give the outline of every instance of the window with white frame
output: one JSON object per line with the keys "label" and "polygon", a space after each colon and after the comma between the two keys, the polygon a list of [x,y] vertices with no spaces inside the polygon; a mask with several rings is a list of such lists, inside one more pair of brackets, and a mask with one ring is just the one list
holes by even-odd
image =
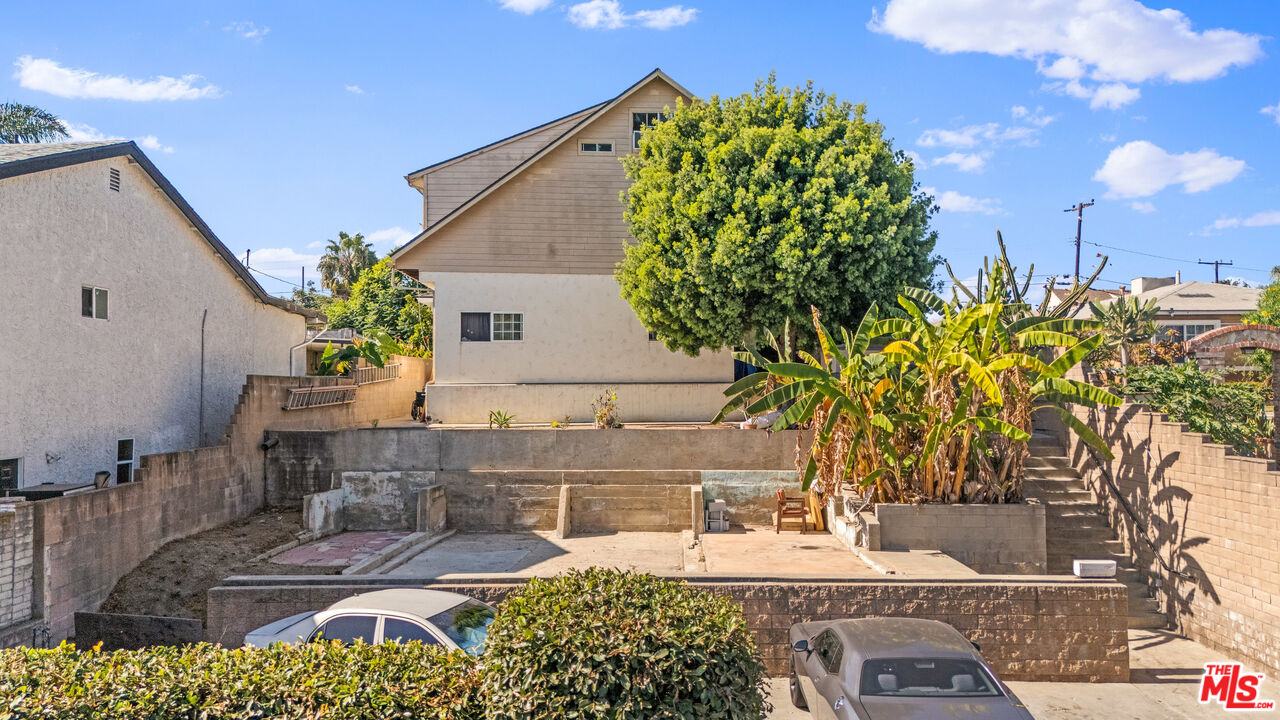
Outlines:
{"label": "window with white frame", "polygon": [[108,290],[92,286],[82,286],[81,298],[82,302],[82,317],[108,320]]}
{"label": "window with white frame", "polygon": [[132,482],[133,478],[133,471],[135,459],[134,439],[120,439],[117,444],[116,483],[120,484]]}
{"label": "window with white frame", "polygon": [[1214,323],[1201,323],[1161,323],[1158,327],[1154,341],[1162,341],[1185,342],[1207,332],[1217,329],[1218,325]]}
{"label": "window with white frame", "polygon": [[523,341],[523,313],[494,313],[492,318],[493,336],[493,341]]}
{"label": "window with white frame", "polygon": [[613,142],[582,142],[580,145],[580,152],[586,154],[613,154]]}
{"label": "window with white frame", "polygon": [[21,458],[10,458],[6,459],[0,459],[0,492],[7,490],[15,490],[20,487],[21,467]]}
{"label": "window with white frame", "polygon": [[644,130],[653,126],[665,119],[665,114],[660,112],[632,112],[632,129],[633,149],[638,149],[641,135]]}

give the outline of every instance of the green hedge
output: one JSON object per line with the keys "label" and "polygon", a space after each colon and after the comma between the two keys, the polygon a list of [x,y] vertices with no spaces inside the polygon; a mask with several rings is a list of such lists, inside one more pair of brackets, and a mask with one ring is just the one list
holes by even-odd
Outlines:
{"label": "green hedge", "polygon": [[535,579],[508,597],[490,628],[483,661],[483,692],[488,720],[570,718],[744,720],[762,718],[767,707],[762,696],[763,671],[741,609],[727,598],[716,596],[679,581],[594,568],[547,579]]}
{"label": "green hedge", "polygon": [[116,652],[79,651],[67,643],[53,650],[14,649],[0,652],[0,719],[119,720],[229,720],[272,718],[295,720],[363,720],[401,718],[448,720],[470,720],[482,717],[477,698],[478,681],[474,659],[462,653],[448,653],[419,643],[348,646],[315,643],[298,646],[277,645],[267,649],[227,649],[207,644]]}

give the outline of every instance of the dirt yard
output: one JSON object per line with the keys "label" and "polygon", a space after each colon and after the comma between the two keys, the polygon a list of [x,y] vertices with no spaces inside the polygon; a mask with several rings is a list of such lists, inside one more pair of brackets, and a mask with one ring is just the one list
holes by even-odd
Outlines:
{"label": "dirt yard", "polygon": [[204,619],[207,590],[229,575],[310,574],[331,574],[340,572],[342,568],[298,567],[264,561],[252,564],[252,558],[293,539],[301,531],[299,510],[266,510],[242,520],[166,544],[120,580],[102,606],[99,612],[165,616]]}

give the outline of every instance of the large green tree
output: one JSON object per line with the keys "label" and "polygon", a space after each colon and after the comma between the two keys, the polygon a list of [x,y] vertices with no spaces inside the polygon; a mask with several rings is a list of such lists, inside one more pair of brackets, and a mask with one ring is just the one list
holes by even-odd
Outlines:
{"label": "large green tree", "polygon": [[363,234],[349,235],[345,232],[339,231],[337,240],[329,240],[317,267],[321,275],[321,286],[331,292],[334,296],[344,298],[349,296],[353,285],[362,272],[377,263],[377,257],[370,243],[365,242]]}
{"label": "large green tree", "polygon": [[1280,325],[1280,266],[1275,266],[1271,272],[1271,282],[1262,290],[1256,310],[1243,316],[1243,321],[1252,324]]}
{"label": "large green tree", "polygon": [[385,258],[362,272],[352,286],[349,299],[332,301],[325,310],[330,328],[349,327],[364,335],[380,329],[412,353],[425,355],[430,353],[433,315],[431,308],[418,302],[405,277],[397,272],[390,258]]}
{"label": "large green tree", "polygon": [[52,142],[64,140],[69,137],[67,129],[61,120],[54,115],[37,107],[16,103],[0,103],[0,143],[29,143]]}
{"label": "large green tree", "polygon": [[622,195],[632,236],[616,274],[622,292],[644,325],[671,347],[691,354],[737,345],[767,331],[780,334],[785,322],[811,335],[810,306],[816,306],[831,325],[854,325],[873,302],[891,306],[904,285],[927,286],[937,261],[932,255],[937,235],[927,226],[936,205],[915,183],[912,160],[893,148],[881,124],[865,119],[865,106],[846,103],[808,86],[779,89],[772,75],[746,95],[680,104],[641,136],[640,149],[623,160],[631,185]]}

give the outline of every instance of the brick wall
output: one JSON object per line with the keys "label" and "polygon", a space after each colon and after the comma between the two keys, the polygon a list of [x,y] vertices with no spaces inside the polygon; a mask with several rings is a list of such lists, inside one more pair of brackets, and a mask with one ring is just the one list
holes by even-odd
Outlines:
{"label": "brick wall", "polygon": [[[1076,408],[1075,413],[1109,443],[1116,458],[1104,464],[1124,504],[1108,489],[1105,476],[1081,442],[1058,426],[1057,431],[1140,569],[1145,570],[1171,622],[1186,636],[1244,662],[1256,671],[1280,672],[1280,476],[1270,461],[1232,456],[1226,446],[1210,443],[1207,437],[1136,404],[1103,410]],[[1169,570],[1155,560],[1157,551]],[[1127,503],[1137,522],[1124,510]]]}
{"label": "brick wall", "polygon": [[364,425],[375,419],[407,416],[415,391],[425,383],[426,365],[420,358],[397,358],[403,365],[400,379],[360,387],[352,404],[283,411],[289,388],[333,384],[335,378],[249,376],[230,422],[223,445],[142,457],[134,483],[30,503],[33,513],[32,548],[35,610],[50,624],[54,643],[73,634],[75,612],[95,610],[110,593],[118,579],[165,543],[247,516],[263,506],[264,496],[262,442],[266,428],[318,429]]}
{"label": "brick wall", "polygon": [[3,498],[0,502],[0,629],[28,621],[33,614],[33,584],[32,580],[33,558],[32,536],[33,518],[31,504],[20,498]]}
{"label": "brick wall", "polygon": [[[1108,682],[1128,681],[1127,602],[1124,586],[1110,581],[912,581],[806,582],[747,582],[696,580],[692,584],[729,597],[742,606],[770,676],[785,676],[792,651],[787,638],[791,624],[815,620],[876,616],[898,616],[934,619],[949,623],[981,646],[983,655],[1004,680]],[[375,583],[366,578],[345,582],[327,578],[232,578],[209,592],[205,639],[231,646],[240,644],[246,632],[297,612],[319,609],[350,595],[391,586],[424,586],[466,594],[495,604],[516,586],[515,582],[417,581],[401,578]]]}

